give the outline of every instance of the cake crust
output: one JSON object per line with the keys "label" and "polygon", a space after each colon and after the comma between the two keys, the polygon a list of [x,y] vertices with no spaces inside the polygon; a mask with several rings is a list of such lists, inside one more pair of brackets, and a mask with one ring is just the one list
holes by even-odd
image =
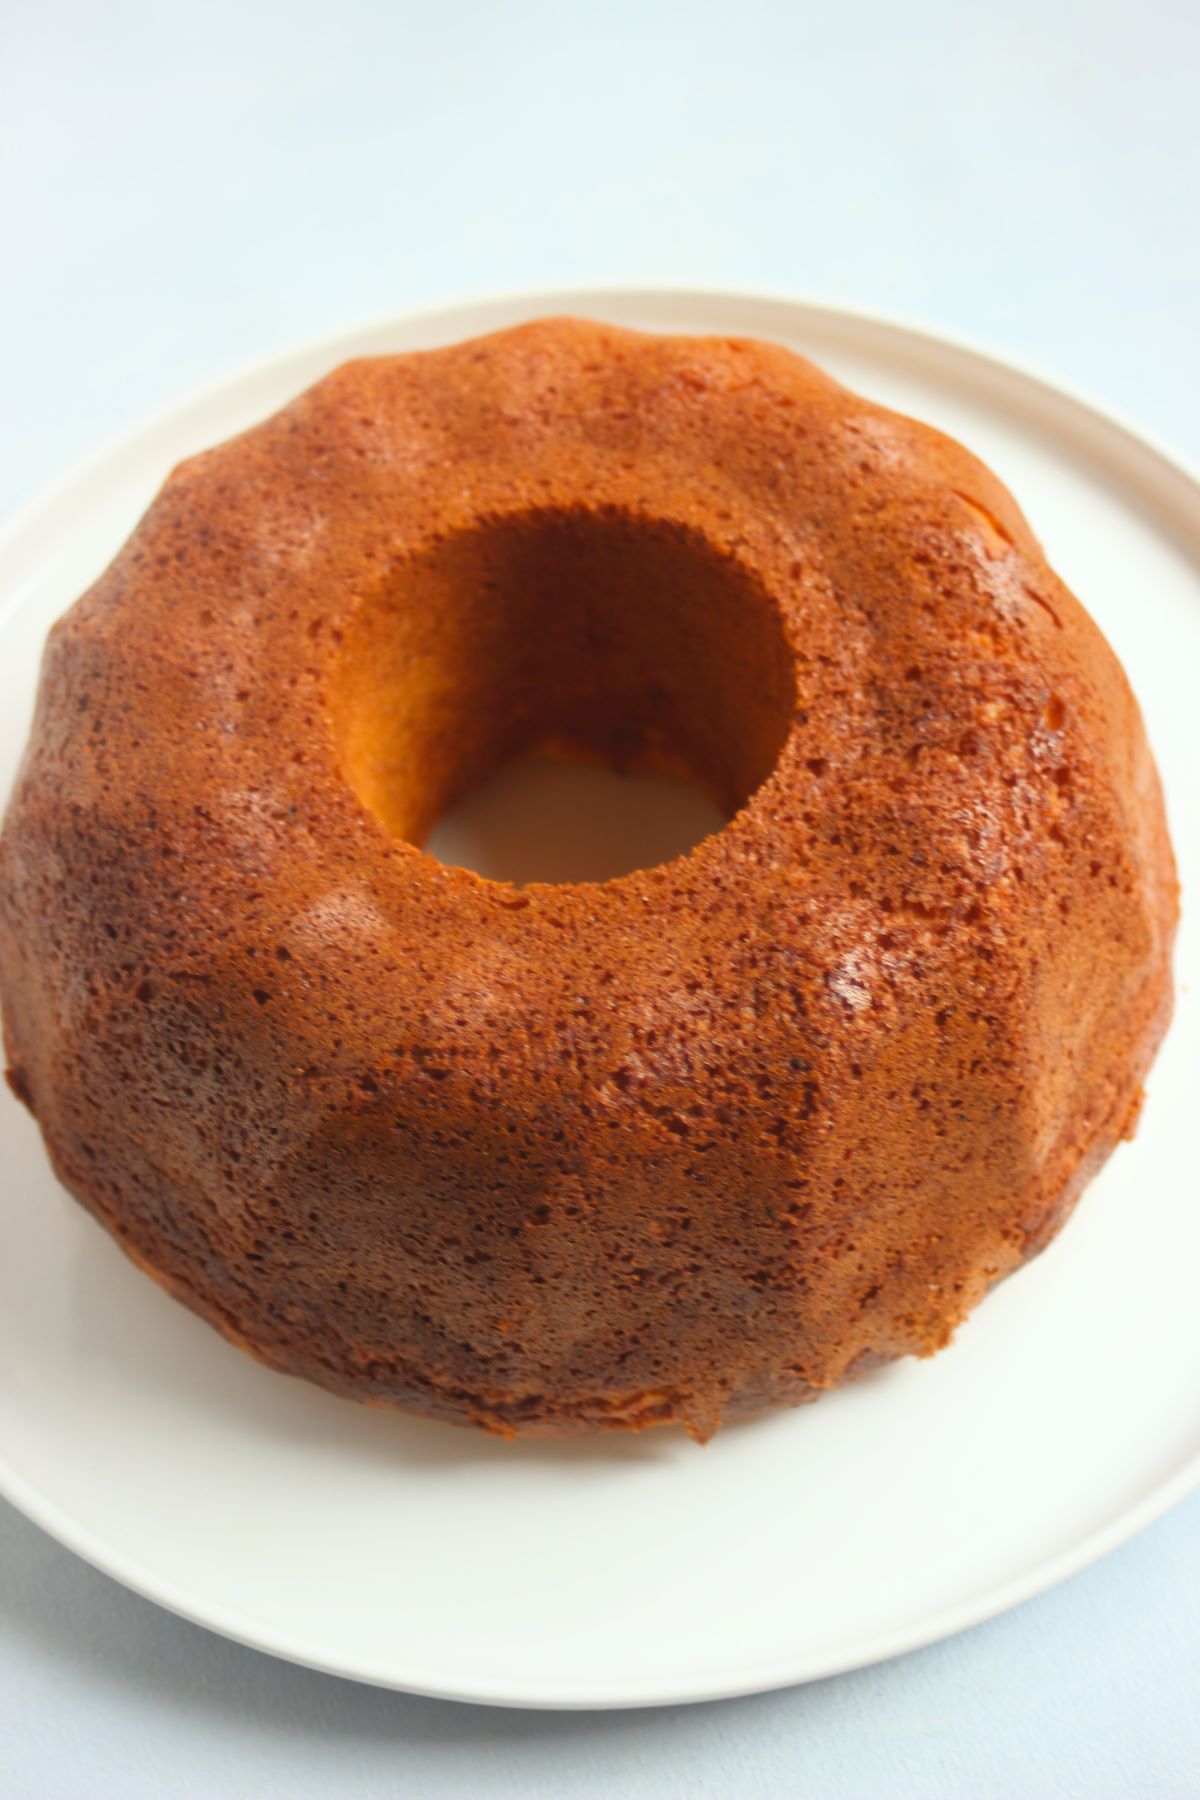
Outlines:
{"label": "cake crust", "polygon": [[[1177,886],[1157,775],[1130,685],[1097,627],[1054,574],[1006,488],[959,444],[853,395],[793,353],[754,341],[653,336],[559,318],[433,352],[350,362],[259,427],[177,467],[116,561],[49,634],[31,740],[0,837],[0,988],[10,1085],[36,1115],[58,1176],[146,1271],[265,1362],[349,1396],[509,1433],[681,1424],[700,1439],[737,1414],[806,1400],[887,1359],[937,1351],[987,1290],[1044,1246],[1137,1114],[1144,1076],[1169,1017]],[[418,847],[444,807],[506,757],[543,744],[688,772],[717,794],[731,822],[682,858],[602,884],[509,886],[438,864]]]}

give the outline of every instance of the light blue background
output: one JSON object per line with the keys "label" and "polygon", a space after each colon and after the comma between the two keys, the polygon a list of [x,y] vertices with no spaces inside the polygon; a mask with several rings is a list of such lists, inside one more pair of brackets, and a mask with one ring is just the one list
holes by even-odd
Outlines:
{"label": "light blue background", "polygon": [[[308,336],[451,296],[567,282],[674,281],[795,290],[892,310],[990,340],[1131,412],[1200,463],[1200,10],[1194,1],[1043,0],[692,4],[310,4],[9,1],[3,12],[0,203],[0,506],[6,510],[95,444],[198,383]],[[315,1676],[224,1643],[125,1593],[0,1507],[0,1791],[6,1796],[482,1796],[1196,1796],[1200,1786],[1200,1498],[1065,1587],[955,1641],[871,1671],[756,1700],[638,1715],[535,1716],[412,1700]]]}

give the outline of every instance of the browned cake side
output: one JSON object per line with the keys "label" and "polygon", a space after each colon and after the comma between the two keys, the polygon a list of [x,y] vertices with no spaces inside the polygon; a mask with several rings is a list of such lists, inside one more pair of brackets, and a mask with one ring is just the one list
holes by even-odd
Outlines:
{"label": "browned cake side", "polygon": [[[738,1412],[806,1399],[881,1359],[937,1350],[991,1285],[1044,1245],[1136,1114],[1143,1076],[1168,1017],[1176,886],[1157,779],[1128,682],[1096,627],[1052,573],[1008,492],[955,442],[856,398],[796,356],[757,342],[656,337],[553,319],[445,350],[347,364],[261,427],[178,468],[115,563],[50,634],[32,739],[0,839],[0,975],[11,1084],[36,1113],[58,1174],[136,1259],[179,1297],[267,1362],[343,1393],[509,1432],[682,1422],[698,1437]],[[439,865],[416,848],[442,810],[507,755],[565,742],[617,762],[681,768],[712,787],[732,822],[682,859],[600,885],[512,887]]]}

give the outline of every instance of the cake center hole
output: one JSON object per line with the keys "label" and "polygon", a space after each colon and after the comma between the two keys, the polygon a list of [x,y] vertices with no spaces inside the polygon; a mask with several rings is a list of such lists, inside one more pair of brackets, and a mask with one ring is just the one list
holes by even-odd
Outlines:
{"label": "cake center hole", "polygon": [[343,770],[361,800],[389,832],[493,879],[558,882],[601,881],[678,857],[728,820],[772,772],[790,728],[794,702],[792,663],[776,607],[755,576],[694,529],[616,511],[579,509],[506,515],[443,539],[401,566],[385,592],[363,607],[347,632],[331,696],[331,717]]}
{"label": "cake center hole", "polygon": [[653,771],[622,772],[565,756],[534,755],[519,758],[494,772],[440,820],[425,847],[442,862],[471,869],[489,878],[523,884],[530,882],[569,883],[604,881],[681,856],[727,821],[710,794],[677,776]]}

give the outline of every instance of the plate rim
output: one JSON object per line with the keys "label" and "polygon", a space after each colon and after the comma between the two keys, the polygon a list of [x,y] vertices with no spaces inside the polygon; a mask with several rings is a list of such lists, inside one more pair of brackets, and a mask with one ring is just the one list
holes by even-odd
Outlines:
{"label": "plate rim", "polygon": [[[233,398],[239,388],[327,351],[332,359],[355,354],[353,344],[397,327],[443,332],[502,329],[502,322],[480,323],[488,314],[523,313],[530,317],[577,309],[603,320],[606,306],[691,309],[714,316],[741,308],[777,308],[796,322],[846,326],[957,357],[1061,403],[1084,419],[1105,424],[1130,451],[1147,454],[1200,501],[1200,467],[1126,414],[1092,394],[973,336],[928,325],[897,313],[789,291],[671,282],[517,288],[458,296],[412,309],[393,310],[336,330],[316,334],[200,384],[106,439],[23,502],[0,524],[0,580],[10,559],[44,547],[37,541],[56,514],[145,441],[170,430],[190,414]],[[253,1649],[322,1673],[424,1697],[535,1710],[603,1710],[693,1704],[784,1688],[866,1667],[932,1644],[1004,1613],[1080,1572],[1155,1521],[1200,1486],[1200,1451],[1194,1452],[1134,1502],[1073,1543],[1021,1573],[913,1624],[901,1625],[829,1653],[779,1659],[719,1680],[658,1684],[652,1692],[543,1689],[538,1693],[488,1677],[464,1685],[463,1677],[359,1666],[351,1656],[325,1661],[279,1634],[200,1601],[107,1543],[24,1477],[0,1446],[0,1495],[51,1537],[111,1579],[189,1622]],[[24,600],[20,582],[0,601],[0,631]],[[1200,528],[1192,548],[1200,555]]]}
{"label": "plate rim", "polygon": [[777,1691],[865,1669],[943,1641],[1008,1612],[1078,1574],[1130,1540],[1200,1487],[1199,1451],[1135,1504],[1063,1551],[1009,1581],[998,1583],[970,1600],[938,1610],[916,1628],[902,1625],[829,1656],[776,1660],[731,1679],[705,1685],[658,1686],[653,1693],[597,1693],[569,1687],[532,1694],[526,1686],[509,1687],[491,1677],[466,1687],[460,1678],[415,1676],[396,1669],[386,1673],[354,1663],[354,1659],[325,1660],[239,1622],[219,1607],[202,1610],[171,1582],[140,1571],[135,1560],[107,1550],[87,1528],[78,1526],[56,1502],[48,1501],[13,1473],[6,1458],[0,1455],[0,1495],[39,1528],[102,1574],[189,1623],[248,1648],[324,1675],[424,1698],[529,1711],[616,1711],[699,1704]]}

